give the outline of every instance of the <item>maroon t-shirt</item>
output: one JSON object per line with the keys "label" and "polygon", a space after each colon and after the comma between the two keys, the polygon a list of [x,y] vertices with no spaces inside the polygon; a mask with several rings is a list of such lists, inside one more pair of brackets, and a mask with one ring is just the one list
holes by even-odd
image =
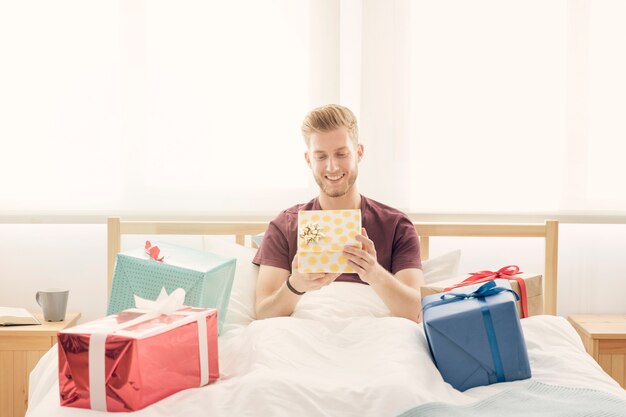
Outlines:
{"label": "maroon t-shirt", "polygon": [[[361,207],[362,225],[366,230],[369,237],[374,243],[376,251],[378,263],[393,274],[401,270],[409,268],[421,268],[419,239],[412,222],[405,214],[398,210],[368,198],[361,196]],[[255,265],[266,265],[280,268],[291,271],[291,265],[297,251],[298,210],[322,210],[317,197],[307,203],[296,205],[281,212],[275,219],[271,221],[263,237],[262,243],[253,260]],[[356,273],[346,273],[338,276],[337,281],[346,281],[364,283]]]}

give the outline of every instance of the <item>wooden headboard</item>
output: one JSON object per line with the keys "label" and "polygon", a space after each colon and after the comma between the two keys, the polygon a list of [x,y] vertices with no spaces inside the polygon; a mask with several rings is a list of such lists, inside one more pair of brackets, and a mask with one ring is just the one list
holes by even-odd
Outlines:
{"label": "wooden headboard", "polygon": [[[543,238],[545,242],[544,300],[544,309],[546,314],[556,315],[558,252],[558,220],[548,220],[543,224],[472,224],[450,223],[414,223],[417,231],[420,236],[422,260],[429,258],[430,237],[526,237]],[[237,243],[243,245],[246,237],[264,232],[267,226],[267,222],[230,221],[220,222],[216,221],[196,222],[141,221],[123,221],[118,217],[109,217],[107,224],[108,247],[107,252],[108,268],[107,299],[110,292],[116,256],[121,251],[121,236],[126,234],[145,235],[234,235]]]}

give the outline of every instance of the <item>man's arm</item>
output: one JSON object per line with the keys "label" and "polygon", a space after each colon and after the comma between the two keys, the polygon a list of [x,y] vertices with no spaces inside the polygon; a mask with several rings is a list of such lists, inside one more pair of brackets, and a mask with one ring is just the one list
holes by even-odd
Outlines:
{"label": "man's arm", "polygon": [[417,268],[409,268],[398,271],[394,276],[377,262],[374,244],[367,236],[365,229],[363,229],[363,235],[357,235],[356,239],[362,244],[362,249],[346,246],[344,250],[344,254],[361,279],[369,284],[381,298],[390,310],[393,316],[403,317],[418,323],[422,321],[422,312],[420,287],[423,283],[423,272]]}
{"label": "man's arm", "polygon": [[333,282],[340,274],[326,274],[322,273],[306,274],[299,273],[297,270],[297,254],[292,263],[292,269],[293,273],[285,269],[264,265],[260,266],[256,287],[256,315],[257,319],[262,319],[271,317],[288,316],[292,314],[301,296],[290,290],[287,285],[287,280],[296,291],[303,292],[317,290]]}
{"label": "man's arm", "polygon": [[412,320],[418,323],[422,322],[422,311],[420,287],[423,282],[423,275],[421,270],[416,268],[410,268],[399,271],[394,275],[385,270],[382,266],[378,265],[380,269],[377,276],[371,279],[370,284],[390,310],[393,316],[402,317]]}
{"label": "man's arm", "polygon": [[300,297],[296,294],[290,291],[286,285],[286,281],[290,274],[290,271],[271,266],[261,265],[259,270],[256,287],[256,315],[257,319],[280,316],[288,316],[292,313]]}

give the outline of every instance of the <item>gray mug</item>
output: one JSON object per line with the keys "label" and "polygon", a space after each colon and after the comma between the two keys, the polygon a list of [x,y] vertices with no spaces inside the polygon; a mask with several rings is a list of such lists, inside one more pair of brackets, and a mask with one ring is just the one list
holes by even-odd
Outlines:
{"label": "gray mug", "polygon": [[54,288],[38,291],[36,294],[36,301],[42,308],[45,321],[62,321],[65,319],[69,290]]}

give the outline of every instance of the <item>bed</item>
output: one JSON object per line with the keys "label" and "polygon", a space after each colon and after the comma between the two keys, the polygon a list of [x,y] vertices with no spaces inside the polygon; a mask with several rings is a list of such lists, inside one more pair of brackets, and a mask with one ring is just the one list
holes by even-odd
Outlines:
{"label": "bed", "polygon": [[[405,319],[390,317],[388,309],[368,286],[342,282],[332,284],[319,291],[305,294],[291,317],[254,320],[254,287],[256,268],[250,262],[255,250],[246,246],[250,237],[265,231],[265,222],[138,222],[109,218],[108,223],[108,277],[110,289],[116,254],[121,250],[122,235],[234,235],[235,244],[216,238],[208,239],[205,249],[237,258],[237,269],[224,329],[219,340],[220,380],[208,386],[181,391],[134,414],[140,416],[362,416],[465,415],[525,415],[554,406],[566,407],[562,415],[594,415],[589,410],[607,415],[626,416],[626,392],[601,369],[586,352],[578,335],[565,319],[556,315],[558,223],[551,220],[541,224],[415,224],[421,240],[423,259],[429,259],[430,237],[447,236],[509,237],[529,237],[545,239],[544,304],[546,314],[522,319],[522,326],[528,349],[532,373],[531,380],[500,383],[459,392],[443,381],[431,359],[422,326]],[[53,347],[40,361],[31,375],[27,417],[87,416],[100,412],[58,406],[57,347]]]}

